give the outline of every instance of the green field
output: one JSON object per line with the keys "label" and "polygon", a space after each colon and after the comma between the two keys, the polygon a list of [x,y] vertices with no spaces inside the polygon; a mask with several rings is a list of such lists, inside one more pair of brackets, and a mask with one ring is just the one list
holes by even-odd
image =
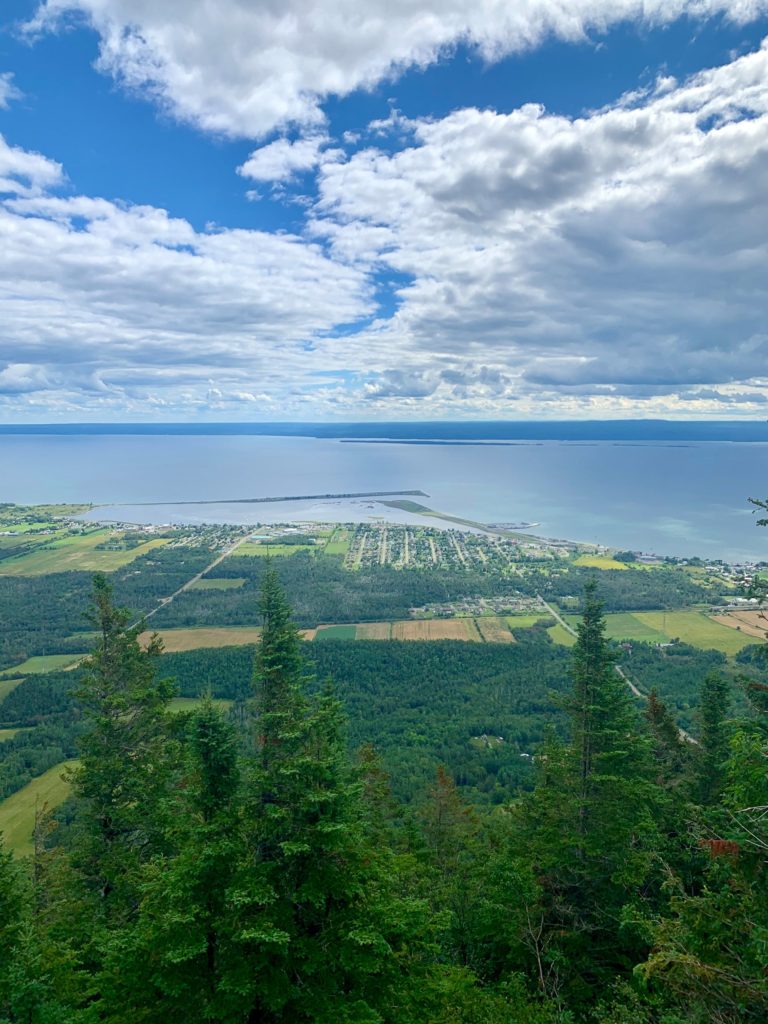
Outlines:
{"label": "green field", "polygon": [[167,539],[156,538],[133,548],[122,550],[95,550],[113,534],[111,530],[97,530],[90,533],[66,536],[38,546],[27,554],[0,562],[0,575],[27,576],[74,570],[79,571],[111,571],[123,567],[138,557],[159,546],[168,543]]}
{"label": "green field", "polygon": [[[605,615],[606,627],[606,634],[610,639],[635,641],[653,643],[665,643],[670,639],[667,634],[643,621],[636,614],[626,613],[609,613]],[[574,629],[580,621],[580,616],[569,614],[562,616]]]}
{"label": "green field", "polygon": [[505,617],[507,624],[513,633],[517,630],[531,628],[540,622],[549,619],[551,622],[551,617],[546,611],[534,614],[509,615]]}
{"label": "green field", "polygon": [[23,730],[16,728],[5,728],[7,729],[0,728],[0,742],[4,742],[13,738],[18,733]]}
{"label": "green field", "polygon": [[210,579],[204,578],[194,583],[189,589],[194,590],[223,590],[238,589],[242,587],[246,582],[245,578],[212,578]]}
{"label": "green field", "polygon": [[704,649],[716,649],[729,656],[735,655],[749,642],[749,638],[735,630],[714,621],[702,612],[694,609],[674,611],[637,612],[634,617],[647,626],[662,633],[671,640],[677,638],[686,643]]}
{"label": "green field", "polygon": [[38,674],[58,670],[73,664],[85,656],[85,654],[61,654],[58,655],[33,656],[21,664],[0,672],[0,679],[18,675],[19,673],[28,674]]}
{"label": "green field", "polygon": [[569,647],[575,645],[576,638],[569,633],[565,628],[558,623],[554,626],[550,627],[547,631],[549,635],[555,643]]}
{"label": "green field", "polygon": [[36,812],[46,806],[51,810],[63,802],[69,794],[70,785],[61,777],[65,770],[77,763],[70,760],[55,766],[0,803],[0,832],[4,836],[4,845],[18,856],[25,856],[33,852],[32,839]]}
{"label": "green field", "polygon": [[354,640],[356,636],[357,625],[332,625],[330,626],[322,627],[318,629],[315,635],[315,641],[334,639],[335,640]]}

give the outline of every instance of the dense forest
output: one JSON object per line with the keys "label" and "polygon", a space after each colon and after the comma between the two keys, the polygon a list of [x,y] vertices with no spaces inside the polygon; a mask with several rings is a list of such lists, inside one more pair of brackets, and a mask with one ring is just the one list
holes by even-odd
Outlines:
{"label": "dense forest", "polygon": [[[48,700],[50,740],[66,735],[59,757],[78,751],[72,799],[59,819],[38,815],[34,853],[27,862],[0,856],[0,1020],[62,1024],[136,1022],[479,1024],[734,1024],[768,1017],[767,779],[768,698],[761,653],[745,655],[744,697],[737,705],[719,659],[682,653],[689,686],[698,672],[698,743],[683,737],[658,687],[642,711],[615,670],[615,648],[605,639],[602,603],[589,584],[577,642],[569,654],[535,629],[513,650],[457,644],[325,643],[303,648],[277,573],[267,570],[261,581],[262,641],[257,648],[163,656],[159,642],[145,647],[103,576],[94,581],[92,654],[76,676],[48,678],[46,693],[24,684],[7,697],[3,713],[33,719]],[[532,777],[522,789],[486,730],[501,713],[519,738],[531,717]],[[183,693],[204,678],[235,702],[226,711],[206,696],[186,714],[170,714],[172,668]],[[460,788],[452,759],[468,740],[486,766]],[[420,727],[432,730],[441,763],[418,761]],[[649,651],[632,662],[649,683],[663,679]],[[376,716],[388,723],[381,736],[357,746]],[[550,702],[551,727],[541,734],[534,711]],[[461,664],[462,651],[481,650],[486,664]],[[420,795],[401,782],[412,773],[426,780]],[[415,681],[408,699],[395,685],[404,672]],[[498,802],[494,794],[502,784],[511,796]]]}

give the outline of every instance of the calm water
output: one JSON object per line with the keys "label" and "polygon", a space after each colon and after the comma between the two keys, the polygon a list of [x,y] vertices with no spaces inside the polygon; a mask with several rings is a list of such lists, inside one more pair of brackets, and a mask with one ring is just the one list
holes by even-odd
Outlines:
{"label": "calm water", "polygon": [[506,446],[456,445],[348,444],[334,439],[250,436],[0,436],[0,500],[24,503],[89,501],[123,506],[102,514],[148,522],[188,521],[264,522],[314,518],[337,522],[382,515],[402,521],[410,516],[395,515],[373,502],[313,502],[282,505],[167,507],[128,510],[134,502],[214,500],[280,495],[423,489],[430,497],[415,499],[438,510],[484,522],[537,521],[539,534],[669,554],[768,559],[768,529],[758,529],[746,498],[768,494],[768,444],[720,442],[689,443],[547,442]]}

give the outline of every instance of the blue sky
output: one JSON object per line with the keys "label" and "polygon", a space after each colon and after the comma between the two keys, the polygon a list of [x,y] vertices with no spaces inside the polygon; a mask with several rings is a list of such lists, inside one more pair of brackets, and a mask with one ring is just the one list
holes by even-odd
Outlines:
{"label": "blue sky", "polygon": [[0,421],[79,420],[718,417],[764,417],[768,398],[766,308],[768,240],[768,0],[557,0],[412,2],[287,0],[278,7],[253,0],[106,0],[12,0],[3,4],[0,43]]}

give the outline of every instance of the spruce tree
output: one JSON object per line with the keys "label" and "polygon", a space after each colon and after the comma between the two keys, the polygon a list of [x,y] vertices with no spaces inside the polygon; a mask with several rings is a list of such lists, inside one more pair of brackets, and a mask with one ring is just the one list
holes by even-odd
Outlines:
{"label": "spruce tree", "polygon": [[725,782],[726,763],[729,753],[729,742],[730,729],[728,721],[730,702],[728,683],[721,674],[713,672],[707,675],[701,688],[700,699],[700,710],[701,732],[697,774],[698,778],[698,798],[701,806],[712,806],[719,802]]}

